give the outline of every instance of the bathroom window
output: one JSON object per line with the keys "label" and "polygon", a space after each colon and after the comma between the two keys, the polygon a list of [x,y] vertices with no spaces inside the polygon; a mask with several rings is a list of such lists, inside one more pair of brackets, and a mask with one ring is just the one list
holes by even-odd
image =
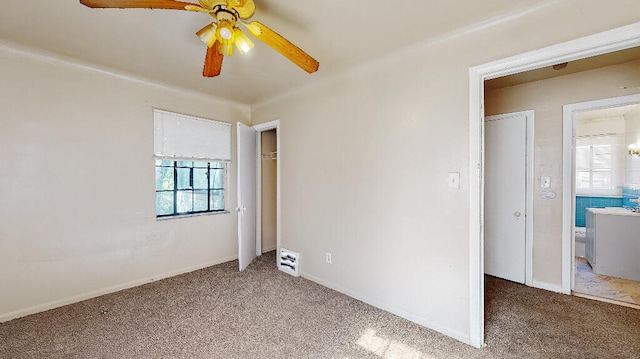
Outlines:
{"label": "bathroom window", "polygon": [[619,149],[617,136],[607,135],[601,136],[587,136],[576,139],[576,151],[575,155],[576,167],[576,192],[580,194],[607,195],[615,195],[617,190],[621,166],[617,165],[619,161],[620,157],[617,153]]}
{"label": "bathroom window", "polygon": [[611,164],[611,145],[597,145],[595,146],[577,146],[576,151],[576,188],[607,189],[611,188],[612,167]]}

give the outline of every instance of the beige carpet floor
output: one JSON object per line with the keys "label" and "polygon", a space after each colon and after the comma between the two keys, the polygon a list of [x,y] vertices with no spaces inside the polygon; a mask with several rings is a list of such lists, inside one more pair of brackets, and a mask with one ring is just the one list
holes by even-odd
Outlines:
{"label": "beige carpet floor", "polygon": [[0,358],[333,358],[342,359],[365,358],[421,358],[430,359],[463,358],[640,358],[640,310],[539,290],[490,277],[486,278],[486,348],[477,349],[304,279],[292,277],[275,270],[275,255],[271,253],[256,260],[246,271],[239,273],[235,261],[111,294],[0,324]]}
{"label": "beige carpet floor", "polygon": [[592,296],[609,299],[636,305],[640,305],[640,282],[633,281],[625,279],[595,274],[594,273],[585,258],[576,257],[576,268],[574,284],[574,293],[585,294]]}

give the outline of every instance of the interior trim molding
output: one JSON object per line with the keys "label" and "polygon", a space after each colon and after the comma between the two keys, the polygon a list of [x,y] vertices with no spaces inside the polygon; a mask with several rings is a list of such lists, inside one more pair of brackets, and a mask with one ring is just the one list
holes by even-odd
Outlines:
{"label": "interior trim molding", "polygon": [[561,285],[552,284],[544,282],[537,281],[533,281],[532,283],[532,287],[558,293],[563,293],[563,289]]}
{"label": "interior trim molding", "polygon": [[[484,174],[483,152],[484,148],[484,81],[490,79],[527,71],[559,63],[571,61],[640,46],[640,22],[522,54],[469,68],[469,209],[469,250],[470,290],[469,310],[470,316],[470,345],[479,348],[484,345],[484,259],[483,236],[484,194],[483,188]],[[562,268],[563,274],[571,270],[564,262]],[[570,235],[563,226],[562,239]],[[563,223],[572,214],[563,212]],[[566,173],[563,173],[563,180],[566,181]],[[567,250],[563,245],[563,253]],[[563,182],[563,189],[567,185]]]}

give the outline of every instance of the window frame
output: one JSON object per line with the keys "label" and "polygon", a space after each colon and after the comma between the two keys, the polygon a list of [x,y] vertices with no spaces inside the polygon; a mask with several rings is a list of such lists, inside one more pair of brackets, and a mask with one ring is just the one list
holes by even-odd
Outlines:
{"label": "window frame", "polygon": [[[188,159],[185,160],[172,158],[155,158],[156,184],[155,188],[156,198],[156,219],[161,220],[165,219],[206,215],[229,213],[227,207],[228,169],[228,163],[224,161]],[[206,189],[194,188],[193,183],[193,177],[194,169],[203,169],[206,167],[197,167],[195,163],[207,163],[207,197],[207,210],[194,210],[182,212],[178,212],[178,200],[179,192],[185,192],[190,191],[192,196],[192,210],[195,192],[200,191],[204,191]],[[169,214],[158,214],[158,192],[173,193],[173,211]],[[173,189],[158,189],[158,168],[168,168],[172,169],[173,175]],[[189,183],[188,188],[180,188],[178,177],[178,169],[183,168],[190,168]],[[212,191],[222,191],[223,201],[223,209],[212,209]],[[213,187],[211,182],[212,170],[222,170],[222,188]],[[163,165],[163,161],[168,161],[173,164],[169,166]],[[189,166],[179,165],[180,162],[192,163]],[[219,164],[215,167],[211,165]]]}

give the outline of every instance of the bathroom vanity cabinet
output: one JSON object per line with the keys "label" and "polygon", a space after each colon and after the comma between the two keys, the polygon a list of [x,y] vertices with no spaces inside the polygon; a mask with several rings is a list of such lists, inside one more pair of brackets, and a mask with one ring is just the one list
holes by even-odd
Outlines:
{"label": "bathroom vanity cabinet", "polygon": [[588,208],[586,212],[586,248],[585,252],[587,261],[591,265],[593,272],[597,274],[640,281],[640,213],[635,213],[623,208]]}

